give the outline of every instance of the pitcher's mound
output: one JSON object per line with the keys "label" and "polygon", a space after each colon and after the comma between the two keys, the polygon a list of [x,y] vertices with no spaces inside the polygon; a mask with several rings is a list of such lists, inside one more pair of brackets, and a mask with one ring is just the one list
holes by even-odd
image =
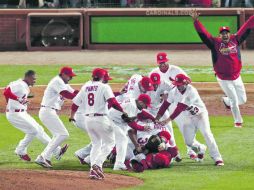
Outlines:
{"label": "pitcher's mound", "polygon": [[0,185],[1,189],[6,190],[15,190],[19,189],[26,190],[83,190],[109,190],[119,188],[135,186],[139,185],[143,183],[143,181],[137,178],[120,175],[112,174],[106,174],[105,180],[92,180],[88,178],[88,172],[80,171],[66,171],[62,170],[58,171],[54,170],[43,171],[27,170],[1,170],[0,175]]}

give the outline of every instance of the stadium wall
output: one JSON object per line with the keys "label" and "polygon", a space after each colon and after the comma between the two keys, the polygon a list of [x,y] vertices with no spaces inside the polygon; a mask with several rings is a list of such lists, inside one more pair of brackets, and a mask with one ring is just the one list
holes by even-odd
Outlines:
{"label": "stadium wall", "polygon": [[[169,8],[164,9],[154,8],[146,9],[144,8],[140,9],[134,8],[136,9],[8,9],[0,10],[0,50],[4,51],[15,50],[27,50],[27,15],[30,13],[82,13],[84,23],[82,39],[83,40],[83,44],[82,48],[87,49],[201,49],[206,47],[201,43],[197,41],[189,43],[180,42],[180,43],[168,41],[166,44],[159,40],[154,42],[145,41],[150,38],[144,38],[142,42],[134,42],[122,41],[121,37],[119,41],[114,40],[112,41],[106,41],[105,36],[100,36],[94,37],[97,31],[100,35],[100,30],[96,30],[92,22],[94,18],[101,18],[103,19],[96,19],[103,23],[105,19],[104,18],[119,18],[121,21],[121,25],[123,22],[123,18],[137,18],[141,17],[147,20],[152,19],[156,22],[156,18],[171,18],[173,17],[177,19],[177,17],[187,18],[191,9]],[[230,9],[229,8],[225,9],[219,8],[221,9],[198,9],[201,15],[212,16],[218,16],[216,17],[224,16],[224,18],[235,16],[237,16],[237,27],[240,27],[250,16],[254,14],[254,9],[238,9],[234,8]],[[254,32],[252,32],[243,47],[243,48],[254,49]],[[132,27],[131,30],[127,30],[128,34],[136,31]],[[129,20],[127,19],[126,26],[131,26]],[[117,30],[118,25],[115,25],[117,33]],[[226,20],[221,17],[221,21]],[[182,23],[183,27],[186,23]],[[218,29],[215,26],[215,31]],[[54,48],[49,49],[54,51]],[[134,21],[138,23],[138,20]],[[121,26],[125,28],[125,25]]]}

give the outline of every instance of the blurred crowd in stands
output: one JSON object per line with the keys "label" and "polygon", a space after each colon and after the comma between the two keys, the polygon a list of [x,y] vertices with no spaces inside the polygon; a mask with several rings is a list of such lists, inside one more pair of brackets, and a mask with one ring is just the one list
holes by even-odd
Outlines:
{"label": "blurred crowd in stands", "polygon": [[92,7],[96,8],[97,7],[202,7],[206,8],[213,7],[253,7],[254,3],[254,0],[0,0],[0,7],[3,8],[73,8],[88,7],[88,8]]}

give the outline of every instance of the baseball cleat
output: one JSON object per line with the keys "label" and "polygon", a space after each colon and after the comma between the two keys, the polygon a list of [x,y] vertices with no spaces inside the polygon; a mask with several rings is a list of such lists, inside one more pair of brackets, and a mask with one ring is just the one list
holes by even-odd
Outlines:
{"label": "baseball cleat", "polygon": [[32,160],[31,159],[28,154],[23,155],[17,154],[20,158],[20,159],[28,162]]}
{"label": "baseball cleat", "polygon": [[54,157],[58,160],[62,159],[61,158],[67,150],[69,146],[70,145],[66,144],[61,148],[59,155],[58,155]]}
{"label": "baseball cleat", "polygon": [[203,162],[204,160],[204,154],[198,154],[196,160],[198,162]]}
{"label": "baseball cleat", "polygon": [[207,148],[208,147],[202,144],[201,143],[198,147],[198,151],[199,149],[198,154],[196,160],[198,162],[203,162],[205,153]]}
{"label": "baseball cleat", "polygon": [[231,107],[230,106],[226,104],[226,98],[229,98],[227,97],[222,97],[222,101],[224,105],[227,110],[231,110]]}
{"label": "baseball cleat", "polygon": [[242,128],[242,123],[235,123],[234,127],[237,128]]}
{"label": "baseball cleat", "polygon": [[35,163],[45,168],[52,168],[51,162],[48,160],[47,160],[40,155],[39,155],[35,161]]}
{"label": "baseball cleat", "polygon": [[117,171],[122,170],[127,170],[127,168],[125,164],[118,164],[114,165],[114,166],[113,170]]}
{"label": "baseball cleat", "polygon": [[215,165],[218,166],[224,166],[224,164],[223,160],[219,160],[217,161],[216,161]]}
{"label": "baseball cleat", "polygon": [[176,162],[181,162],[182,160],[181,156],[180,155],[179,153],[175,158],[174,158]]}
{"label": "baseball cleat", "polygon": [[99,180],[104,179],[98,175],[95,170],[91,169],[89,173],[89,177],[90,179]]}
{"label": "baseball cleat", "polygon": [[105,176],[101,168],[102,167],[97,166],[99,165],[94,164],[92,167],[92,171],[93,169],[97,175],[98,173],[98,176],[102,178],[102,179],[106,177]]}
{"label": "baseball cleat", "polygon": [[198,158],[197,154],[190,154],[189,157],[191,160],[196,160]]}

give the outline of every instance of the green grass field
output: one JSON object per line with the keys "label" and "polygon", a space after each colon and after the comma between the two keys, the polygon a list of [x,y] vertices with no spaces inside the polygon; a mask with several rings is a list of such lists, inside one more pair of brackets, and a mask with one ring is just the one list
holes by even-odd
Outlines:
{"label": "green grass field", "polygon": [[[227,189],[248,189],[252,190],[254,186],[254,153],[253,149],[254,145],[253,137],[254,131],[253,125],[254,121],[254,117],[244,117],[245,124],[243,129],[237,129],[232,127],[233,122],[231,117],[211,117],[210,119],[213,132],[225,162],[225,167],[215,167],[213,161],[209,156],[208,151],[204,163],[197,163],[188,159],[185,154],[185,148],[183,144],[183,140],[178,128],[174,126],[176,139],[184,160],[180,163],[174,163],[171,168],[156,170],[150,170],[143,173],[117,172],[113,172],[112,169],[106,169],[106,172],[118,173],[137,177],[144,180],[144,185],[131,189],[170,189],[174,190],[197,189],[204,190]],[[0,169],[20,168],[35,169],[43,169],[34,163],[25,163],[19,160],[14,153],[15,147],[20,139],[24,136],[21,132],[10,125],[6,119],[4,114],[0,114],[1,127],[0,140]],[[88,170],[88,166],[81,166],[78,161],[74,156],[74,152],[89,142],[88,136],[68,122],[66,116],[61,116],[70,134],[70,138],[66,142],[70,144],[70,148],[61,161],[52,160],[54,169],[61,170]],[[29,148],[29,153],[33,160],[42,151],[44,146],[37,140],[34,140]],[[204,140],[198,132],[197,139],[204,143]]]}
{"label": "green grass field", "polygon": [[[225,167],[215,167],[213,161],[207,152],[205,161],[202,163],[197,163],[188,159],[185,153],[186,151],[182,137],[177,127],[174,126],[176,140],[184,159],[181,163],[174,163],[171,168],[156,170],[150,170],[143,173],[118,172],[114,172],[108,167],[105,172],[117,173],[137,177],[144,180],[144,184],[130,189],[140,189],[187,190],[191,189],[204,190],[209,190],[254,189],[254,150],[253,152],[254,142],[253,138],[254,130],[254,116],[244,116],[244,128],[240,129],[233,128],[233,120],[231,116],[215,116],[210,117],[211,127],[221,153],[225,162]],[[15,148],[19,140],[23,138],[24,134],[10,125],[4,114],[0,114],[0,169],[13,169],[17,168],[26,169],[43,169],[34,163],[25,163],[19,160],[14,153]],[[78,161],[74,156],[74,152],[89,142],[88,136],[68,122],[67,116],[61,116],[70,134],[70,138],[66,142],[70,144],[70,148],[61,161],[52,160],[53,165],[55,170],[76,170],[87,171],[89,167],[80,165]],[[46,84],[58,71],[60,66],[0,66],[0,73],[2,77],[0,84],[1,88],[11,81],[21,78],[27,69],[33,69],[38,72],[37,79],[37,84]],[[112,82],[125,82],[126,78],[135,73],[145,74],[150,71],[151,67],[142,67],[126,66],[122,67],[118,66],[109,66],[112,76],[119,79]],[[215,81],[211,67],[183,67],[191,77],[193,81]],[[78,75],[71,83],[84,83],[90,76],[90,71],[95,67],[81,66],[73,66]],[[44,147],[38,140],[34,140],[30,146],[28,151],[33,160],[34,160]],[[243,68],[243,78],[244,82],[254,82],[253,72],[254,67]],[[204,142],[204,140],[198,132],[197,137],[199,141]],[[15,69],[15,73],[9,72]],[[38,116],[34,117],[38,120]]]}
{"label": "green grass field", "polygon": [[[37,71],[37,85],[46,84],[50,81],[49,80],[57,74],[62,65],[18,65],[20,66],[14,65],[0,65],[0,76],[3,76],[0,82],[0,86],[6,86],[9,82],[23,77],[24,72],[30,69]],[[112,82],[119,82],[123,83],[133,74],[141,74],[145,75],[149,73],[154,66],[144,66],[136,65],[125,66],[113,65],[109,65],[104,68],[108,68],[110,73],[114,78]],[[182,67],[192,79],[195,82],[216,82],[213,71],[212,67],[207,66],[199,67],[191,67],[186,66]],[[70,83],[83,83],[90,79],[91,75],[91,71],[97,66],[74,65],[73,68],[75,72],[79,75],[73,79]],[[249,66],[247,67],[243,67],[242,73],[242,77],[244,82],[249,83],[254,82],[254,76],[253,78],[254,70],[254,66]],[[15,73],[12,71],[15,70]]]}

